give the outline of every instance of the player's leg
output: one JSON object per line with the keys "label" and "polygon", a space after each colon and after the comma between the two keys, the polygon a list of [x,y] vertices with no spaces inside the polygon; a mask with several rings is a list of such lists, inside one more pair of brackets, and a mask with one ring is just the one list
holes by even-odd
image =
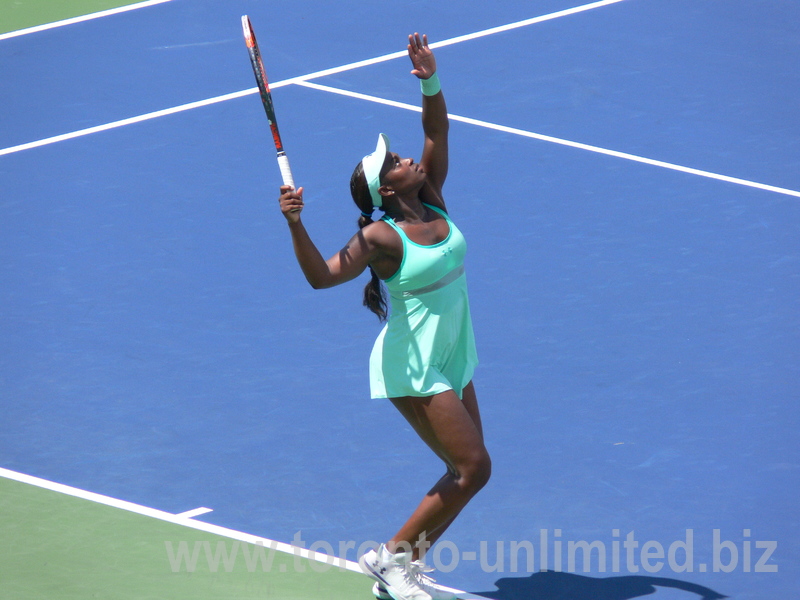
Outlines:
{"label": "player's leg", "polygon": [[[471,380],[462,392],[462,401],[483,441],[483,431],[481,417],[476,394],[473,382]],[[427,532],[426,536],[421,547],[419,544],[414,547],[414,559],[424,559],[425,552],[436,542],[447,529],[457,516],[457,514],[451,518],[435,530]]]}
{"label": "player's leg", "polygon": [[435,541],[443,533],[465,505],[487,482],[491,469],[491,461],[484,445],[474,388],[471,384],[463,395],[463,402],[453,390],[426,398],[409,398],[393,399],[394,404],[425,442],[446,464],[447,472],[428,493],[408,520],[391,541],[361,558],[362,569],[378,581],[376,596],[383,598],[386,588],[399,597],[429,600],[447,600],[454,596],[423,573],[423,565],[415,561],[418,542],[427,538]]}
{"label": "player's leg", "polygon": [[452,390],[426,398],[404,398],[392,400],[395,405],[423,440],[447,465],[448,471],[431,489],[408,520],[387,545],[393,551],[396,545],[404,542],[413,548],[423,533],[428,540],[438,538],[466,504],[487,483],[491,470],[491,462],[483,441],[483,435],[474,387],[470,384],[465,388],[463,402]]}

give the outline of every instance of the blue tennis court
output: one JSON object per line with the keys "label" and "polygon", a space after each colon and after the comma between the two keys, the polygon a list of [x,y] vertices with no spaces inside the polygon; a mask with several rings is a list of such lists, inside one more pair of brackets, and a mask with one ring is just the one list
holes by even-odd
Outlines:
{"label": "blue tennis court", "polygon": [[[404,51],[408,32],[425,32],[433,43],[451,118],[447,206],[469,242],[467,265],[480,363],[475,379],[494,476],[430,554],[442,583],[495,600],[576,600],[793,597],[800,582],[798,403],[800,332],[800,4],[783,0],[692,2],[686,0],[431,2],[296,2],[172,0],[51,28],[0,35],[0,468],[175,515],[201,507],[213,510],[190,518],[201,524],[326,551],[354,561],[362,544],[390,536],[442,469],[390,403],[370,400],[366,361],[381,324],[360,305],[364,280],[317,292],[302,278],[277,201],[280,173],[241,35],[239,16],[248,14],[257,30],[295,180],[305,188],[304,223],[325,256],[333,254],[355,233],[358,211],[349,197],[349,174],[382,130],[400,155],[419,157],[419,89]],[[26,502],[16,486],[0,489],[8,506]]]}

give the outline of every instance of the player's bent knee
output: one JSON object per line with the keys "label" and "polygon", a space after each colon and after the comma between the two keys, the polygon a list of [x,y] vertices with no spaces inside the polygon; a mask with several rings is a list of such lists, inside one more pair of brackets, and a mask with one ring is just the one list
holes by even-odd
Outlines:
{"label": "player's bent knee", "polygon": [[483,451],[474,458],[466,468],[461,471],[462,485],[473,495],[482,489],[488,482],[491,476],[491,472],[492,468],[491,459],[487,452]]}
{"label": "player's bent knee", "polygon": [[479,480],[478,482],[480,485],[479,489],[482,489],[488,482],[491,477],[492,467],[492,463],[489,454],[485,452],[481,461],[480,470]]}

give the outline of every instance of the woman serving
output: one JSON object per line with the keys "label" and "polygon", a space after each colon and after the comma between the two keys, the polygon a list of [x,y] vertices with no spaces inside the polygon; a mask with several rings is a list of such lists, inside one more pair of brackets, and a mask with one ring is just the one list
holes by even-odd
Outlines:
{"label": "woman serving", "polygon": [[[394,537],[359,559],[362,569],[376,581],[373,591],[379,598],[399,600],[448,600],[455,596],[429,578],[421,558],[469,501],[488,481],[492,465],[485,447],[477,398],[472,379],[477,359],[463,264],[467,246],[463,236],[450,218],[441,191],[448,172],[448,116],[433,57],[425,36],[409,35],[408,53],[422,88],[423,151],[419,163],[391,152],[388,138],[380,133],[377,148],[357,165],[351,179],[351,194],[360,211],[359,230],[339,252],[325,261],[302,224],[303,188],[281,187],[280,205],[291,232],[296,257],[309,283],[315,288],[326,288],[345,283],[369,269],[372,276],[364,291],[364,304],[387,323],[375,342],[370,359],[370,385],[372,398],[389,398],[426,444],[446,464],[446,474],[432,487]],[[379,220],[372,220],[375,208],[385,213]]]}

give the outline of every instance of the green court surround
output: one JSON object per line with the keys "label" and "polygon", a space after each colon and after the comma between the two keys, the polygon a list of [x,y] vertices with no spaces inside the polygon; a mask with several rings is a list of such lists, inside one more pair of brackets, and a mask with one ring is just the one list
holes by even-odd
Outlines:
{"label": "green court surround", "polygon": [[[308,560],[281,552],[274,552],[271,563],[254,560],[256,546],[246,545],[250,563],[245,558],[245,543],[0,477],[0,586],[3,598],[20,600],[104,598],[108,600],[193,599],[227,599],[334,600],[372,598],[370,581],[360,574],[322,563],[309,564]],[[191,551],[200,543],[194,570],[190,573],[185,559],[177,563],[180,541]],[[221,556],[214,568],[214,556],[220,542],[230,557],[236,547],[235,559],[226,566]],[[205,554],[204,541],[209,543],[211,559]],[[174,551],[172,558],[168,553],[167,542]]]}
{"label": "green court surround", "polygon": [[117,0],[73,0],[65,1],[43,0],[0,0],[0,34],[40,25],[137,3],[138,2],[125,2]]}

